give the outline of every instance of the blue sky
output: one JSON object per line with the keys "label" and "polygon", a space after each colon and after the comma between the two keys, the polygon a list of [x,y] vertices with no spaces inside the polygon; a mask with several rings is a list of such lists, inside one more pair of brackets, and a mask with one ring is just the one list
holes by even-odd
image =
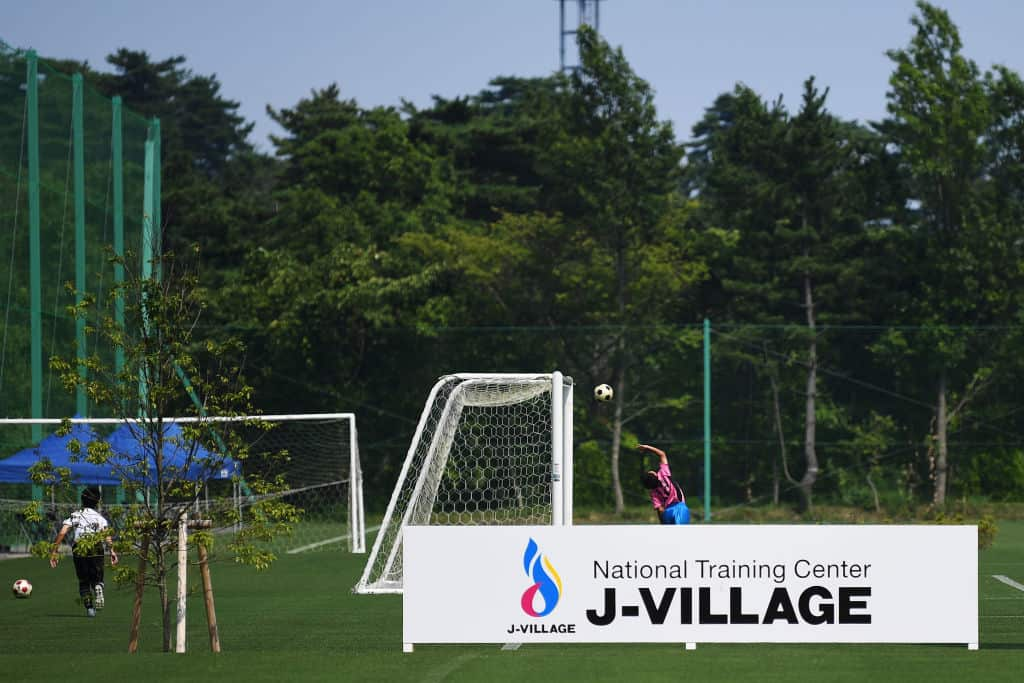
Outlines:
{"label": "blue sky", "polygon": [[[241,103],[240,114],[257,124],[252,141],[269,151],[268,134],[278,130],[264,113],[265,106],[290,107],[312,90],[337,81],[345,97],[355,98],[362,106],[399,105],[402,99],[427,107],[433,94],[449,97],[477,93],[498,75],[541,76],[559,68],[558,0],[181,0],[151,4],[138,0],[7,0],[0,9],[0,38],[16,47],[33,48],[45,56],[87,59],[93,67],[105,68],[104,56],[120,47],[147,50],[155,60],[182,54],[192,71],[217,75],[224,95]],[[603,0],[599,27],[606,40],[622,49],[636,72],[654,87],[659,115],[675,123],[677,137],[684,140],[714,98],[741,80],[768,99],[781,94],[792,109],[798,106],[803,81],[813,73],[819,85],[831,87],[828,109],[845,118],[874,121],[885,115],[885,96],[891,65],[884,51],[905,46],[910,38],[914,0]],[[961,32],[965,54],[985,69],[998,62],[1024,74],[1024,43],[1018,36],[1024,21],[1024,2],[1017,0],[945,0],[934,3],[948,10]],[[575,17],[575,1],[569,1],[567,15]]]}

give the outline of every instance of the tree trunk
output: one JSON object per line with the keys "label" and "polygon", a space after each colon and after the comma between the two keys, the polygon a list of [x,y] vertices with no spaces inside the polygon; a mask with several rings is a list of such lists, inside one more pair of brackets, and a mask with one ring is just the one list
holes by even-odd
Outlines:
{"label": "tree trunk", "polygon": [[873,481],[870,470],[870,465],[866,476],[866,480],[873,495],[875,513],[879,513],[881,512],[879,496],[877,488]]}
{"label": "tree trunk", "polygon": [[135,585],[135,590],[129,637],[129,653],[135,653],[138,648],[142,603],[145,589],[145,577],[150,538],[148,533],[143,536],[141,544],[140,559]]}
{"label": "tree trunk", "polygon": [[937,400],[936,429],[936,446],[937,454],[935,470],[933,502],[935,506],[942,506],[945,502],[947,483],[948,457],[947,424],[948,420],[946,398],[946,390],[947,378],[944,368],[940,374],[939,386]]}
{"label": "tree trunk", "polygon": [[804,497],[804,503],[808,511],[812,508],[812,490],[815,483],[819,469],[816,453],[816,405],[817,365],[815,319],[810,276],[804,275],[804,302],[806,311],[807,323],[810,333],[810,342],[808,350],[808,370],[806,388],[805,441],[805,451],[806,469],[800,484],[800,489]]}
{"label": "tree trunk", "polygon": [[779,461],[779,455],[773,460],[772,473],[772,504],[778,506],[780,497],[780,484]]}
{"label": "tree trunk", "polygon": [[[793,486],[798,486],[798,482],[792,477],[788,467],[786,444],[783,427],[778,383],[773,372],[770,372],[769,378],[772,394],[773,417],[774,430],[779,440],[779,451],[776,463],[781,462],[782,473],[788,483]],[[776,476],[773,494],[775,504],[779,504],[779,482]],[[777,465],[774,470],[777,475],[778,469]]]}
{"label": "tree trunk", "polygon": [[158,581],[159,591],[162,613],[163,637],[162,647],[164,652],[170,652],[172,648],[171,637],[172,620],[167,589],[166,573],[161,569]]}
{"label": "tree trunk", "polygon": [[612,441],[611,454],[611,472],[616,515],[624,512],[624,502],[620,474],[620,462],[624,389],[624,371],[621,366],[615,372],[615,386]]}

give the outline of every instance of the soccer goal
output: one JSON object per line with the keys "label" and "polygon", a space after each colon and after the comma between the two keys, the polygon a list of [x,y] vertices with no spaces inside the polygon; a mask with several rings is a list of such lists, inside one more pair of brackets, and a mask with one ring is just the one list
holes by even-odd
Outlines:
{"label": "soccer goal", "polygon": [[572,417],[573,381],[559,372],[543,374],[458,374],[441,377],[431,390],[360,581],[353,590],[359,593],[401,593],[403,584],[402,563],[403,528],[412,525],[572,525]]}
{"label": "soccer goal", "polygon": [[[303,511],[291,534],[274,540],[274,551],[288,554],[345,548],[355,553],[365,553],[365,529],[362,474],[355,417],[353,413],[329,413],[224,417],[187,417],[167,418],[167,426],[200,422],[221,423],[240,434],[248,449],[248,459],[237,468],[190,468],[185,477],[201,476],[208,484],[193,516],[230,498],[244,521],[247,508],[267,495],[287,501]],[[136,501],[125,496],[145,496],[145,484],[135,484],[130,492],[122,487],[117,471],[76,461],[67,450],[67,441],[74,436],[80,443],[92,438],[109,440],[115,452],[132,444],[134,421],[111,418],[73,418],[73,435],[61,438],[54,433],[61,419],[0,419],[0,512],[18,510],[27,495],[40,496],[41,490],[29,488],[28,467],[44,456],[58,466],[68,467],[72,484],[79,486],[103,487],[105,508]],[[54,531],[44,525],[28,532],[12,513],[8,525],[0,513],[0,538],[12,526],[6,533],[20,545],[52,537]],[[246,472],[253,474],[283,476],[289,489],[260,496],[247,489]],[[56,518],[78,505],[73,495],[67,500],[48,497],[42,500],[50,518]],[[257,471],[263,464],[273,460],[261,456],[282,451],[289,453],[286,462],[274,461],[273,472]],[[230,452],[225,463],[231,465]]]}

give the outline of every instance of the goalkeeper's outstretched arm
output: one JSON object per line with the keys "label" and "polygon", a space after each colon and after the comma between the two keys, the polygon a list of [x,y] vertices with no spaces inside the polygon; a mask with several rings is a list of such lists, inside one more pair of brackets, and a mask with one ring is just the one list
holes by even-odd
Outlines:
{"label": "goalkeeper's outstretched arm", "polygon": [[658,456],[661,464],[667,464],[668,460],[666,455],[664,451],[656,447],[650,445],[642,444],[637,447],[637,449],[643,451],[649,452]]}

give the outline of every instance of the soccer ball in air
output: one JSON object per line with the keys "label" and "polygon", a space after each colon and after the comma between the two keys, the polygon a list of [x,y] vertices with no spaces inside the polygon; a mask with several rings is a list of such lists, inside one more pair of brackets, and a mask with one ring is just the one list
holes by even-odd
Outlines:
{"label": "soccer ball in air", "polygon": [[18,598],[27,598],[31,595],[32,589],[32,585],[27,579],[19,579],[14,582],[12,589],[13,595]]}
{"label": "soccer ball in air", "polygon": [[611,386],[607,384],[600,384],[594,388],[594,397],[599,401],[610,401],[613,396],[613,390]]}

